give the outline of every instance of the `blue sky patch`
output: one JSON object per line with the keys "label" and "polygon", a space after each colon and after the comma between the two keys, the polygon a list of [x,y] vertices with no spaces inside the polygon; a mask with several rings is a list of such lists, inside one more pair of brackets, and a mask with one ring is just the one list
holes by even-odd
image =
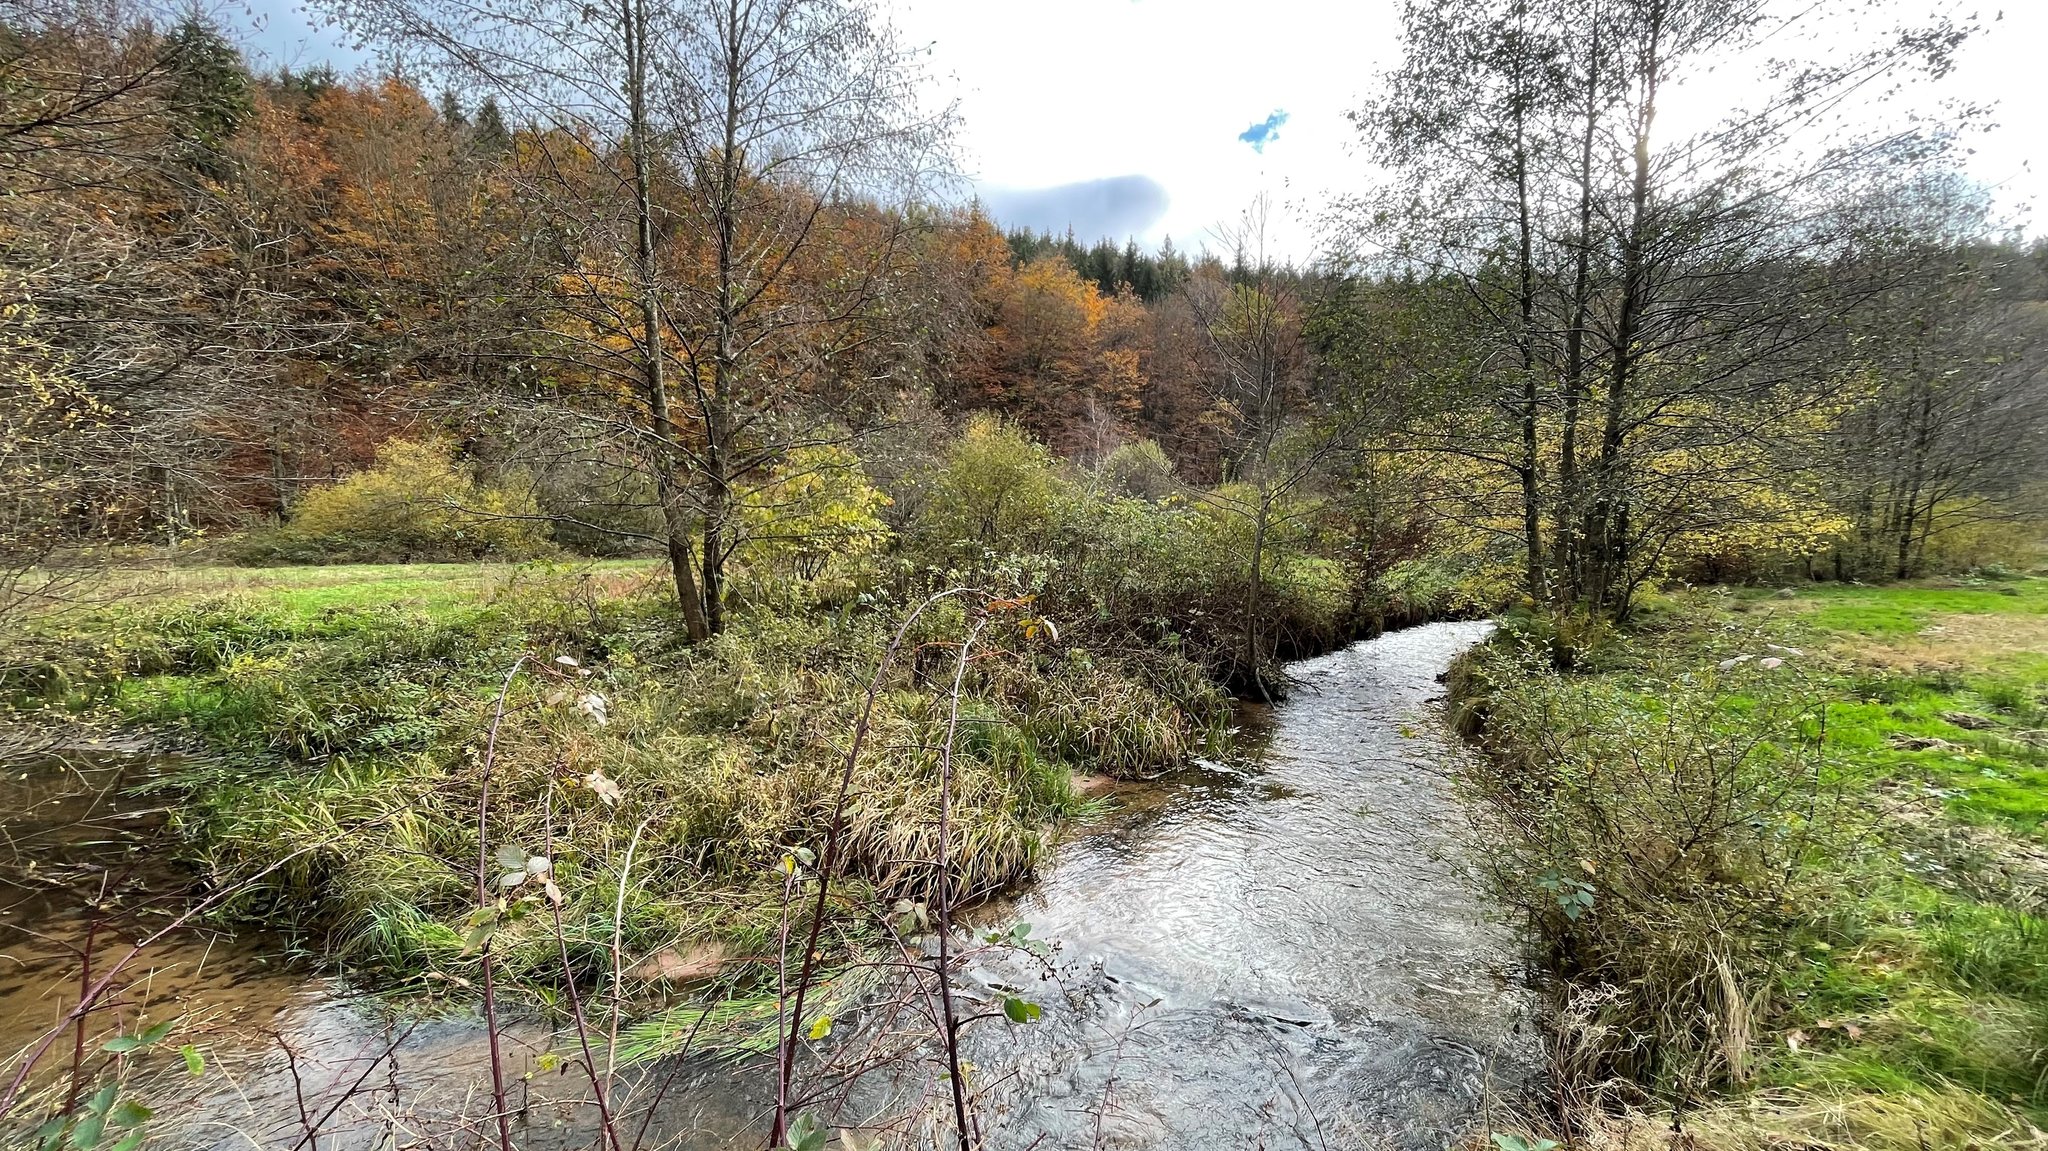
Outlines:
{"label": "blue sky patch", "polygon": [[1255,152],[1263,153],[1266,144],[1277,139],[1279,130],[1288,121],[1288,114],[1283,110],[1276,110],[1263,121],[1255,123],[1239,134],[1238,139],[1251,145]]}

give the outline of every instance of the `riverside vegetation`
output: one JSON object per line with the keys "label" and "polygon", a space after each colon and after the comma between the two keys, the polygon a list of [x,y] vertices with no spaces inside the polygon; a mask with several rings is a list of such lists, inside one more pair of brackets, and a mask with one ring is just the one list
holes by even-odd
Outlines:
{"label": "riverside vegetation", "polygon": [[[904,898],[923,903],[946,881],[958,900],[996,892],[1031,870],[1050,824],[1086,806],[1075,775],[1148,776],[1225,745],[1231,719],[1221,689],[1241,649],[1237,618],[1250,587],[1233,517],[1169,489],[1157,500],[1115,495],[999,422],[979,421],[892,503],[848,460],[832,497],[775,513],[829,518],[840,545],[818,557],[763,546],[743,569],[761,590],[711,642],[682,642],[655,568],[639,560],[176,571],[168,587],[38,622],[17,647],[4,676],[19,716],[103,715],[199,741],[202,765],[152,784],[177,797],[178,852],[216,885],[238,890],[233,913],[300,931],[315,950],[402,981],[473,973],[473,869],[479,850],[551,840],[568,929],[594,978],[622,905],[631,954],[768,955],[785,898],[775,862],[826,824],[840,755],[892,634],[916,599],[949,587],[1010,589],[964,682],[954,804],[955,867],[943,878],[929,868],[947,656],[985,610],[972,600],[942,604],[920,618],[880,696],[848,819],[849,909]],[[1268,544],[1259,580],[1267,650],[1316,650],[1403,618],[1485,606],[1485,576],[1442,567],[1429,601],[1395,580],[1355,589],[1336,558],[1330,506],[1301,503]],[[536,920],[499,939],[498,960],[543,1005],[560,993],[553,932]],[[496,740],[493,842],[476,841],[484,747],[507,673],[519,659]],[[347,546],[418,550],[431,534],[382,516],[401,543],[362,533]],[[915,500],[917,517],[891,526],[877,513]],[[747,962],[731,963],[739,984],[758,976]]]}
{"label": "riverside vegetation", "polygon": [[1635,1144],[1677,1127],[1710,1147],[2023,1147],[2040,1145],[2048,1117],[2048,739],[2048,579],[1999,574],[1894,588],[1807,585],[1789,590],[1706,588],[1650,598],[1628,633],[1589,628],[1573,635],[1525,613],[1510,613],[1494,643],[1468,658],[1456,674],[1460,718],[1487,755],[1467,780],[1494,885],[1532,928],[1553,1023],[1550,1055],[1570,1138]]}

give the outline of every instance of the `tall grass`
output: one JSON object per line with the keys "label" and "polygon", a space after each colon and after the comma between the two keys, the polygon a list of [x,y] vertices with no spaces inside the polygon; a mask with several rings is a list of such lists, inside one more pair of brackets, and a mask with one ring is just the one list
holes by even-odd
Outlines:
{"label": "tall grass", "polygon": [[[543,579],[468,608],[428,614],[401,606],[365,606],[305,616],[248,599],[186,601],[122,615],[116,628],[50,637],[50,658],[88,649],[101,664],[72,681],[130,718],[185,733],[217,751],[157,785],[178,794],[174,818],[183,854],[219,888],[236,887],[240,911],[300,930],[313,945],[353,963],[404,975],[469,973],[476,959],[462,948],[477,853],[556,842],[572,968],[596,975],[595,927],[623,904],[627,944],[641,953],[718,939],[739,955],[760,955],[779,901],[774,865],[792,847],[815,847],[834,810],[838,759],[899,612],[749,612],[708,644],[682,646],[656,598],[583,599]],[[1078,807],[1074,773],[1156,774],[1180,762],[1223,728],[1228,703],[1197,668],[1173,656],[1094,651],[1047,628],[999,619],[962,679],[947,873],[935,876],[938,754],[948,716],[934,706],[944,659],[968,626],[966,612],[937,610],[918,621],[879,693],[844,812],[843,872],[850,899],[929,899],[943,882],[954,899],[976,899],[1015,883],[1041,859],[1048,827]],[[541,994],[559,968],[551,929],[538,922],[505,924],[493,946],[505,979]],[[494,698],[505,667],[523,655],[549,672],[515,682],[494,757],[492,842],[480,842],[474,816]],[[644,827],[634,879],[621,890],[621,864],[632,830]],[[584,698],[602,697],[602,724]]]}
{"label": "tall grass", "polygon": [[[1724,597],[1698,596],[1668,605],[1652,627],[1560,645],[1561,628],[1514,619],[1452,674],[1457,717],[1486,754],[1465,778],[1490,882],[1531,932],[1548,996],[1553,1073],[1565,1100],[1566,1135],[1627,1143],[1633,1129],[1616,1114],[1657,1114],[1707,1147],[1898,1149],[2037,1146],[2048,1120],[2048,1004],[2040,885],[2015,881],[2030,865],[2024,837],[2037,818],[2029,804],[1987,799],[2027,762],[1975,737],[2012,731],[2030,692],[2001,690],[1992,668],[1946,665],[1883,672],[1837,654],[1813,616],[1748,618]],[[1955,752],[1900,750],[1905,737],[1939,739]]]}

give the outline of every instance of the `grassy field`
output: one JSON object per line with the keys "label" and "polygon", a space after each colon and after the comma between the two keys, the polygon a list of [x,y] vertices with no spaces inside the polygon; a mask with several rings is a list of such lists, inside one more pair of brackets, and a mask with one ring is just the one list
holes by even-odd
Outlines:
{"label": "grassy field", "polygon": [[132,606],[235,594],[303,618],[331,610],[399,606],[434,613],[474,605],[496,592],[536,580],[567,575],[595,580],[611,595],[659,578],[657,561],[634,559],[535,564],[487,563],[357,564],[297,567],[157,566],[120,569],[80,592],[80,599]]}
{"label": "grassy field", "polygon": [[[1675,1107],[1677,1121],[1711,1149],[1864,1148],[1891,1151],[2048,1147],[2048,579],[1700,590],[1653,598],[1630,634],[1598,646],[1575,674],[1514,660],[1512,622],[1478,674],[1497,770],[1476,787],[1488,825],[1512,850],[1494,878],[1537,926],[1540,945],[1559,978],[1561,1050],[1578,1045],[1591,1090],[1604,1075],[1649,1088],[1635,1106],[1651,1114]],[[1643,1121],[1641,1135],[1673,1121],[1673,1113]]]}
{"label": "grassy field", "polygon": [[1750,592],[1727,595],[1726,615],[1775,631],[1786,644],[1808,646],[1823,658],[1836,699],[1828,711],[1828,744],[1866,779],[1920,786],[1954,816],[2035,844],[2048,845],[2048,653],[2048,579],[2034,578],[1980,586],[1875,587],[1816,585],[1789,601]]}
{"label": "grassy field", "polygon": [[2048,580],[2030,579],[1983,586],[1806,589],[1792,602],[1738,598],[1730,607],[1779,617],[1789,640],[1817,650],[1836,698],[1827,707],[1826,747],[1867,817],[1869,839],[1845,857],[1835,902],[1816,918],[1814,945],[1784,973],[1785,1014],[1763,1073],[1766,1084],[1794,1095],[1853,1098],[1870,1142],[1904,1146],[2036,1146],[2048,1121],[2048,893]]}

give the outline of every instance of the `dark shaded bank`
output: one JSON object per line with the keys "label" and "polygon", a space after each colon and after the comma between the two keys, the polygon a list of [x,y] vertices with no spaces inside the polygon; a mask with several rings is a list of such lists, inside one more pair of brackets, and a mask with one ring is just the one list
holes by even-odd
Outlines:
{"label": "dark shaded bank", "polygon": [[[1282,700],[1295,684],[1295,666],[1394,633],[1435,624],[1483,623],[1497,614],[1499,606],[1477,582],[1471,587],[1461,586],[1438,594],[1420,597],[1381,594],[1367,597],[1331,626],[1318,627],[1284,619],[1277,621],[1271,636],[1273,655],[1279,669],[1268,668],[1259,681],[1240,672],[1223,676],[1222,686],[1240,700]],[[1465,664],[1470,652],[1454,657],[1451,671]]]}

